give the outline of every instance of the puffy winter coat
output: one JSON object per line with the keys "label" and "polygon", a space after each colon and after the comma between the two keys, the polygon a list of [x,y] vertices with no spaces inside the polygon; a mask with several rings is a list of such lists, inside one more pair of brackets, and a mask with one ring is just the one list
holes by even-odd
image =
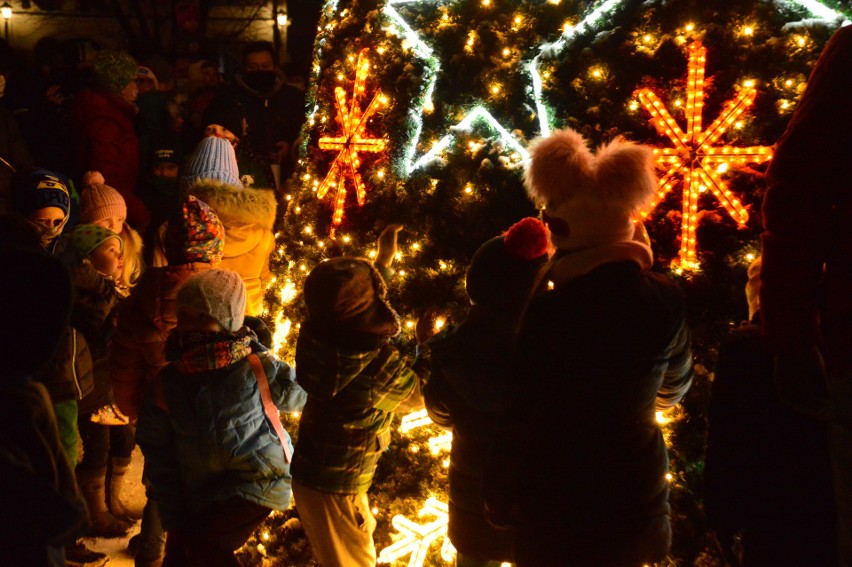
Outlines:
{"label": "puffy winter coat", "polygon": [[[682,295],[678,287],[664,276],[646,271],[630,260],[600,264],[586,274],[555,282],[555,288],[538,294],[530,302],[520,327],[512,416],[518,423],[499,455],[507,455],[506,467],[516,474],[515,499],[522,542],[537,541],[536,550],[546,554],[526,564],[547,564],[555,541],[565,542],[559,550],[566,557],[617,557],[623,541],[612,541],[613,533],[642,534],[648,544],[625,552],[664,556],[668,547],[667,451],[654,413],[674,406],[689,388],[692,375],[692,361]],[[569,256],[559,261],[571,263]]]}
{"label": "puffy winter coat", "polygon": [[138,230],[144,229],[150,218],[149,211],[136,192],[139,173],[139,145],[134,123],[136,107],[120,97],[94,87],[82,91],[75,101],[72,116],[72,133],[76,146],[77,177],[90,170],[100,171],[108,184],[118,190],[124,198],[127,206],[127,222]]}
{"label": "puffy winter coat", "polygon": [[453,436],[449,472],[449,537],[458,551],[468,556],[508,562],[512,560],[510,539],[505,531],[495,529],[485,521],[482,494],[483,480],[489,456],[500,437],[501,426],[506,420],[511,378],[511,345],[514,328],[513,314],[493,313],[474,305],[464,323],[437,336],[429,342],[431,353],[430,377],[423,390],[426,407],[433,421],[443,427],[451,428]]}
{"label": "puffy winter coat", "polygon": [[309,397],[300,421],[298,445],[294,458],[293,475],[298,481],[317,490],[339,494],[362,494],[369,489],[381,454],[389,445],[391,424],[395,411],[406,412],[422,405],[418,376],[387,339],[377,339],[373,345],[357,350],[340,348],[320,339],[309,320],[301,325],[297,346],[296,362],[299,369],[298,382],[308,393]]}
{"label": "puffy winter coat", "polygon": [[[173,364],[165,368],[158,378],[162,385],[162,399],[167,407],[167,411],[158,406],[153,387],[149,388],[143,402],[137,429],[137,440],[146,459],[146,473],[151,483],[148,494],[157,502],[165,529],[178,529],[186,518],[196,513],[212,502],[236,496],[269,508],[283,510],[289,506],[291,490],[290,465],[286,463],[283,448],[264,412],[257,381],[249,361],[245,358],[220,369],[190,374],[181,374]],[[264,354],[265,348],[255,341],[252,345],[253,351],[259,353],[267,378],[273,402],[282,411],[299,411],[305,403],[306,394],[295,382],[295,373],[290,366]]]}
{"label": "puffy winter coat", "polygon": [[138,417],[145,388],[168,363],[165,358],[164,347],[169,334],[176,325],[176,297],[178,289],[190,276],[211,268],[210,263],[191,263],[149,269],[143,275],[130,297],[123,302],[119,309],[117,328],[110,348],[109,359],[109,370],[116,403],[121,411],[133,419]]}
{"label": "puffy winter coat", "polygon": [[92,392],[94,387],[92,357],[89,347],[82,333],[67,325],[56,353],[34,374],[33,379],[46,387],[54,403],[72,400],[79,400]]}
{"label": "puffy winter coat", "polygon": [[222,261],[218,268],[232,270],[238,272],[245,283],[247,291],[247,315],[258,316],[263,313],[263,299],[266,282],[270,279],[269,257],[275,246],[274,235],[272,231],[277,209],[275,195],[272,190],[256,189],[244,189],[224,183],[208,179],[199,181],[189,189],[189,194],[193,195],[213,208],[225,228],[225,237]]}

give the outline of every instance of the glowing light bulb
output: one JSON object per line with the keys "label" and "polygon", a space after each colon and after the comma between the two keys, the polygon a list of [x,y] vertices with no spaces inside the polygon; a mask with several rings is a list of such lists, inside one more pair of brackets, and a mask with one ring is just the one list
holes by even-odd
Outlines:
{"label": "glowing light bulb", "polygon": [[574,30],[574,25],[569,21],[567,21],[563,24],[562,29],[564,34],[569,34],[573,32]]}
{"label": "glowing light bulb", "polygon": [[743,82],[743,86],[747,88],[753,88],[757,82],[753,79],[748,79],[744,81]]}
{"label": "glowing light bulb", "polygon": [[643,36],[643,41],[646,43],[652,43],[654,39],[652,35],[648,34],[647,34]]}
{"label": "glowing light bulb", "polygon": [[745,256],[745,259],[750,263],[754,261],[755,259],[755,254],[751,253],[747,253]]}
{"label": "glowing light bulb", "polygon": [[508,48],[504,48],[502,51],[502,53],[503,57],[507,57],[511,54],[511,50]]}
{"label": "glowing light bulb", "polygon": [[688,32],[692,32],[694,29],[694,24],[692,23],[687,23],[685,27],[685,30]]}
{"label": "glowing light bulb", "polygon": [[745,26],[742,31],[743,35],[747,36],[751,36],[753,35],[755,30],[752,26]]}

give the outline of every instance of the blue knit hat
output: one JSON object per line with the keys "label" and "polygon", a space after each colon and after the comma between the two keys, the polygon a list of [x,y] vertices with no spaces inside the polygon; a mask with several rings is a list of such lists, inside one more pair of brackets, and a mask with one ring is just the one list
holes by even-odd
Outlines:
{"label": "blue knit hat", "polygon": [[199,143],[187,166],[183,179],[187,187],[203,179],[211,179],[221,181],[242,188],[234,149],[230,142],[224,138],[210,137],[205,137]]}
{"label": "blue knit hat", "polygon": [[71,202],[67,180],[62,174],[44,169],[37,169],[28,174],[15,176],[11,189],[14,208],[23,215],[27,216],[40,209],[50,207],[60,208],[68,216]]}

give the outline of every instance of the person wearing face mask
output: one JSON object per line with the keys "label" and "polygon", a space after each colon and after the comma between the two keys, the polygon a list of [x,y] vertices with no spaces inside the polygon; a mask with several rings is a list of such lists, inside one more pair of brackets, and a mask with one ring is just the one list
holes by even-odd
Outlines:
{"label": "person wearing face mask", "polygon": [[77,179],[86,171],[99,171],[124,198],[128,209],[127,222],[135,229],[142,230],[149,224],[150,212],[137,193],[137,183],[140,165],[139,144],[134,122],[137,111],[136,102],[138,87],[136,82],[138,66],[135,60],[124,52],[104,50],[99,52],[94,62],[92,86],[82,91],[75,100],[72,115],[72,135],[76,148],[76,173]]}
{"label": "person wearing face mask", "polygon": [[243,107],[248,125],[244,143],[253,151],[268,158],[273,166],[281,169],[277,179],[279,184],[292,172],[293,166],[290,160],[290,150],[298,135],[305,117],[305,104],[304,93],[286,83],[285,76],[276,63],[276,54],[271,42],[259,41],[248,44],[244,49],[242,67],[235,77],[233,85],[223,91],[222,97],[234,97]]}

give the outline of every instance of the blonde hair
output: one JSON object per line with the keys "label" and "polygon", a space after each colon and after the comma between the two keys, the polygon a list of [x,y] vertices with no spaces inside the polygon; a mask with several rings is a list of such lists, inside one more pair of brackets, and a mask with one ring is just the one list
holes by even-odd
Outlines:
{"label": "blonde hair", "polygon": [[143,257],[143,244],[142,239],[138,232],[132,228],[125,222],[120,233],[123,243],[124,268],[119,279],[119,285],[123,286],[129,289],[136,285],[143,272],[145,267]]}

